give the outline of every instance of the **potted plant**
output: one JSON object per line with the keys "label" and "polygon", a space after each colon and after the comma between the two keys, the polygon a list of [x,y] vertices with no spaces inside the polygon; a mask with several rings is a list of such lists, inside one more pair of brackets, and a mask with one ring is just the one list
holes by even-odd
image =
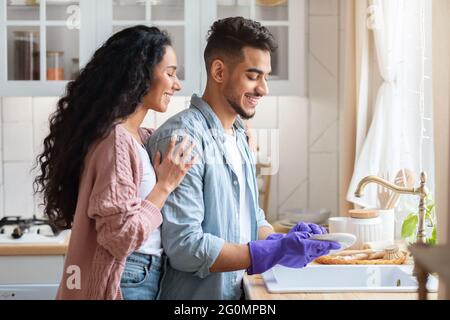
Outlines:
{"label": "potted plant", "polygon": [[[425,216],[425,227],[427,236],[426,243],[430,245],[435,245],[437,241],[437,230],[436,232],[437,225],[436,220],[435,205],[432,197],[430,193],[425,199],[425,205],[426,209]],[[418,225],[418,212],[413,212],[408,215],[405,219],[402,224],[401,237],[407,241],[408,243],[412,243],[416,242]]]}

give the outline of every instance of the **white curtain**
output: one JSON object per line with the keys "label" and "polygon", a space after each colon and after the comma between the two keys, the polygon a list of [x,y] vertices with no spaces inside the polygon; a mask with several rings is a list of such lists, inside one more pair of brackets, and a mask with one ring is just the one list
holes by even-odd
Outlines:
{"label": "white curtain", "polygon": [[369,28],[366,27],[369,20],[366,19],[366,13],[369,6],[369,0],[360,0],[355,2],[355,16],[356,20],[355,24],[356,50],[356,68],[358,88],[357,89],[357,109],[356,138],[355,153],[357,157],[361,152],[362,147],[365,140],[372,115],[370,111],[369,98],[369,88],[370,84],[369,79],[370,60],[369,41]]}
{"label": "white curtain", "polygon": [[[432,185],[434,172],[433,167],[433,153],[431,140],[427,142],[430,136],[431,125],[428,121],[431,116],[431,95],[427,96],[428,89],[427,50],[427,15],[426,4],[430,0],[371,0],[365,11],[361,9],[356,13],[365,17],[367,27],[372,32],[379,72],[383,82],[377,93],[372,115],[370,111],[369,86],[371,77],[367,74],[369,69],[364,58],[357,60],[360,64],[358,96],[358,107],[355,168],[346,199],[360,206],[374,208],[379,206],[376,184],[367,186],[363,198],[355,198],[354,192],[359,181],[367,175],[388,176],[392,182],[399,169],[406,168],[412,170],[418,176],[421,170],[427,171]],[[366,41],[370,41],[364,31],[360,31],[360,41],[363,45],[361,51],[363,56],[370,57]],[[417,205],[417,198],[403,198],[401,206],[406,206],[406,212]]]}

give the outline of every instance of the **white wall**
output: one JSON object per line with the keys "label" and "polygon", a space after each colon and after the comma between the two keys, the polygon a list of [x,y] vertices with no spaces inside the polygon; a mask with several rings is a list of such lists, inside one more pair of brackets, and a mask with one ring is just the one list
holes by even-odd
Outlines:
{"label": "white wall", "polygon": [[0,215],[21,215],[31,217],[36,211],[36,200],[33,194],[32,187],[33,175],[31,171],[35,157],[41,149],[41,145],[44,138],[47,133],[47,120],[48,116],[56,104],[57,98],[52,98],[11,97],[1,99],[0,145],[1,169],[2,175],[0,175]]}
{"label": "white wall", "polygon": [[308,170],[308,102],[305,98],[284,96],[274,97],[264,97],[259,105],[255,118],[251,120],[251,127],[257,132],[256,141],[259,147],[258,161],[265,162],[269,156],[272,160],[273,172],[270,189],[269,208],[266,217],[271,221],[279,219],[283,211],[290,208],[307,208]]}
{"label": "white wall", "polygon": [[309,39],[308,72],[308,85],[309,89],[308,96],[310,101],[309,108],[309,130],[308,153],[309,157],[308,176],[308,201],[307,206],[312,209],[326,208],[332,211],[332,215],[338,215],[339,200],[339,168],[338,164],[339,158],[339,97],[340,61],[339,57],[340,39],[339,27],[340,23],[339,0],[309,0],[309,27],[307,39]]}

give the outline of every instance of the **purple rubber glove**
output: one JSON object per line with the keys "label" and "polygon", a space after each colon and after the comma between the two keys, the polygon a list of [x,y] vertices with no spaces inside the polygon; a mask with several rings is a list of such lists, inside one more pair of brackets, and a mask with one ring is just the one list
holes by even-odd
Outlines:
{"label": "purple rubber glove", "polygon": [[[301,232],[309,235],[309,236],[304,238],[309,238],[311,235],[316,234],[324,234],[328,233],[326,229],[313,223],[311,223],[299,222],[296,226],[292,227],[288,233],[288,234],[294,232]],[[271,234],[265,239],[268,240],[277,240],[282,238],[286,236],[286,234],[274,233],[275,234]]]}
{"label": "purple rubber glove", "polygon": [[[264,240],[279,240],[288,235],[284,233],[274,233],[267,236],[268,237]],[[312,235],[308,232],[304,231],[300,231],[297,233],[301,234],[299,236],[303,239],[307,239]]]}
{"label": "purple rubber glove", "polygon": [[312,240],[308,239],[309,236],[303,232],[293,232],[277,240],[258,240],[249,242],[249,247],[251,259],[251,265],[247,270],[248,275],[263,273],[277,264],[293,268],[302,268],[315,259],[323,255],[327,255],[330,250],[340,249],[340,245],[335,242]]}
{"label": "purple rubber glove", "polygon": [[[288,235],[284,233],[274,233],[267,236],[268,237],[264,240],[278,240],[283,238]],[[302,233],[302,238],[306,239],[310,237],[312,235],[308,232],[299,232]]]}
{"label": "purple rubber glove", "polygon": [[326,229],[316,224],[312,223],[299,222],[299,223],[290,230],[289,233],[301,231],[299,232],[308,232],[312,234],[324,234],[328,233]]}

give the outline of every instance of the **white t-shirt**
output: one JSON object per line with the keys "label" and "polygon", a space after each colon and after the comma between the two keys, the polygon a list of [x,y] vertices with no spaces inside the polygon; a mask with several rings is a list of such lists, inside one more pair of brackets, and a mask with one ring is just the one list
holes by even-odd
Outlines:
{"label": "white t-shirt", "polygon": [[[225,134],[225,149],[234,171],[236,173],[240,189],[240,206],[238,216],[239,214],[240,238],[240,243],[245,244],[251,241],[251,223],[250,198],[246,191],[246,181],[243,161],[237,145],[236,135]],[[236,271],[237,275],[236,284],[236,290],[241,291],[240,284],[244,275],[245,270]]]}
{"label": "white t-shirt", "polygon": [[251,241],[251,214],[249,202],[250,198],[247,193],[246,186],[247,182],[245,176],[244,168],[244,164],[240,153],[237,144],[236,135],[225,134],[225,148],[228,156],[231,162],[231,164],[237,176],[240,189],[240,203],[239,214],[240,236],[240,243],[245,244]]}
{"label": "white t-shirt", "polygon": [[[140,198],[145,199],[153,189],[156,183],[156,175],[148,154],[144,147],[139,143],[135,140],[140,155],[140,159],[142,164],[143,170],[143,174],[141,178],[141,182],[139,190],[139,194]],[[161,256],[163,251],[161,243],[161,227],[159,227],[152,232],[148,238],[143,244],[136,252],[157,256]]]}

